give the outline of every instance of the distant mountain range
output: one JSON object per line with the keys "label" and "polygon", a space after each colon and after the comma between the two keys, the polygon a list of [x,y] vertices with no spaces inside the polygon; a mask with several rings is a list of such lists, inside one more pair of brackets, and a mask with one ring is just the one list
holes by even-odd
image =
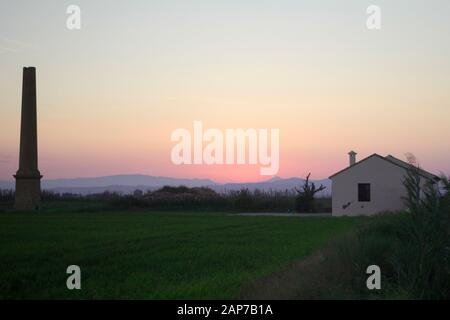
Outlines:
{"label": "distant mountain range", "polygon": [[[287,189],[289,190],[291,189],[298,188],[304,185],[305,179],[295,177],[289,178],[283,178],[275,177],[269,180],[261,182],[249,183],[235,183],[217,184],[210,187],[219,192],[234,190],[239,190],[243,188],[246,188],[252,191],[256,189],[265,190],[272,190],[283,191]],[[316,187],[319,187],[321,184],[327,188],[317,194],[319,195],[327,195],[331,194],[331,180],[327,179],[320,180],[309,180],[315,183]]]}
{"label": "distant mountain range", "polygon": [[[137,175],[118,175],[88,178],[58,179],[42,180],[42,189],[49,190],[60,193],[74,193],[83,195],[107,191],[125,193],[130,193],[137,189],[146,190],[154,190],[164,186],[178,186],[183,185],[189,187],[197,187],[204,186],[209,187],[218,192],[222,192],[247,188],[250,190],[260,189],[261,190],[272,190],[276,191],[290,189],[302,186],[306,180],[299,178],[283,178],[275,177],[263,182],[247,183],[230,183],[220,184],[208,179],[184,179],[165,177],[160,177],[135,174]],[[310,180],[318,186],[323,185],[327,188],[318,195],[327,195],[331,194],[331,182],[328,178],[321,180]],[[0,181],[0,189],[14,189],[15,185],[14,181]]]}

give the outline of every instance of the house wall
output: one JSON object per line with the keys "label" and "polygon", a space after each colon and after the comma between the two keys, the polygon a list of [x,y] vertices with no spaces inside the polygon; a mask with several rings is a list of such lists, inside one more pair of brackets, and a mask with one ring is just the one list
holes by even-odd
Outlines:
{"label": "house wall", "polygon": [[[374,156],[356,164],[351,168],[333,177],[332,178],[332,215],[336,216],[349,215],[347,216],[364,215],[369,215],[385,211],[405,210],[403,197],[407,194],[403,183],[405,178],[406,170],[376,156]],[[371,202],[358,202],[358,183],[371,183]],[[427,179],[423,178],[421,183],[424,185]],[[351,204],[345,209],[342,206],[349,203]]]}

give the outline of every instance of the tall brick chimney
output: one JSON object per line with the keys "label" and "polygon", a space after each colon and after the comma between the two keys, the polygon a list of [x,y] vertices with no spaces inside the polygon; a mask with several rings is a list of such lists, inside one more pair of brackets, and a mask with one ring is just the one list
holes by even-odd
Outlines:
{"label": "tall brick chimney", "polygon": [[20,145],[19,168],[17,172],[14,176],[16,180],[15,199],[15,208],[18,210],[37,210],[40,206],[40,181],[42,177],[38,169],[37,131],[36,90],[36,71],[34,67],[23,67],[23,73],[22,96],[21,125],[20,136]]}

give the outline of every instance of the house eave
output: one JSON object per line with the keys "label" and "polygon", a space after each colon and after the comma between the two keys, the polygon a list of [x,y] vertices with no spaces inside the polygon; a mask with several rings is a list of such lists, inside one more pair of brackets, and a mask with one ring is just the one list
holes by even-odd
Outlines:
{"label": "house eave", "polygon": [[[405,170],[409,169],[405,166],[399,164],[378,154],[375,153],[357,162],[353,165],[345,168],[337,172],[330,176],[329,177],[331,180],[336,176],[356,166],[373,157],[378,157]],[[439,182],[441,179],[437,176],[422,169],[420,169],[419,174],[420,175],[425,178],[430,180],[434,180],[435,182]],[[402,161],[396,158],[394,158],[400,161]],[[405,165],[409,165],[406,162]]]}

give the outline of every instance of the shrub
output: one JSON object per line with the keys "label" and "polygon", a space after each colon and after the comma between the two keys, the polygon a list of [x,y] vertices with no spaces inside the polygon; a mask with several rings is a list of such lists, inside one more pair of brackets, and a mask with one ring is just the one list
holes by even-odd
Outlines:
{"label": "shrub", "polygon": [[4,190],[0,189],[0,202],[3,203],[10,203],[14,201],[15,192],[12,190]]}
{"label": "shrub", "polygon": [[234,201],[234,205],[236,209],[240,209],[244,211],[250,211],[255,208],[254,207],[253,202],[253,198],[249,190],[247,189],[242,189],[238,191],[237,190],[236,196]]}

